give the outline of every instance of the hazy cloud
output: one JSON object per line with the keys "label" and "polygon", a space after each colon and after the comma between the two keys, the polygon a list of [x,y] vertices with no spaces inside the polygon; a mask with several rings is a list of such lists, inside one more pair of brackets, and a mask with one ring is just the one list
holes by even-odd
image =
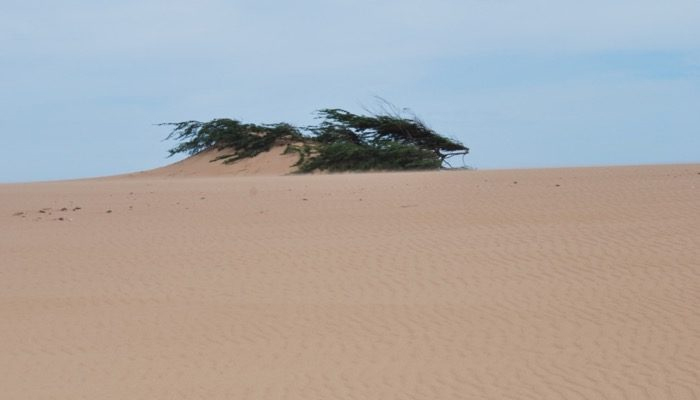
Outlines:
{"label": "hazy cloud", "polygon": [[[377,94],[414,110],[438,128],[446,129],[473,147],[472,164],[488,167],[626,162],[666,162],[691,159],[685,144],[699,121],[694,111],[699,106],[700,4],[697,0],[547,1],[484,0],[272,1],[77,1],[48,2],[11,0],[4,2],[0,22],[0,105],[5,111],[0,117],[4,144],[0,180],[38,179],[119,172],[162,164],[166,144],[159,141],[165,132],[151,124],[164,121],[228,116],[259,121],[309,122],[314,109],[333,105],[358,110]],[[565,152],[571,144],[602,140],[602,133],[614,136],[612,142],[633,143],[638,147],[608,146],[609,153]],[[37,161],[25,169],[11,168],[31,145]],[[111,150],[93,159],[83,157],[90,168],[81,167],[78,154],[101,151],[108,142]],[[555,151],[537,155],[544,139]],[[49,165],[60,159],[65,167],[40,166],[39,156]],[[671,140],[662,146],[652,136],[665,134]],[[673,127],[673,132],[662,132],[661,126]],[[648,138],[635,143],[624,138]]]}

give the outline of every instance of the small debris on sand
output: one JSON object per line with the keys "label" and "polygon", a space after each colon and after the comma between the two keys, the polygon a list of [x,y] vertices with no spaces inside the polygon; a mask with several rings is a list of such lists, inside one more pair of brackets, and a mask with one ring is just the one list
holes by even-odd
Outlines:
{"label": "small debris on sand", "polygon": [[12,215],[16,217],[19,216],[25,216],[25,213],[22,211],[18,212],[16,212]]}
{"label": "small debris on sand", "polygon": [[110,210],[107,210],[106,213],[112,213],[112,212],[111,208]]}

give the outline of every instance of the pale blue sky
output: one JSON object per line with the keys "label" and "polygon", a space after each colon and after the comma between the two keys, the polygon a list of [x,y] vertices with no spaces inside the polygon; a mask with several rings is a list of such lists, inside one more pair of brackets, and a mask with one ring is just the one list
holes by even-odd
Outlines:
{"label": "pale blue sky", "polygon": [[465,163],[481,169],[496,168],[700,162],[700,0],[605,0],[577,1],[455,0],[229,1],[127,0],[118,2],[71,0],[61,2],[2,0],[0,35],[0,182],[59,179],[114,174],[156,167],[174,161],[165,157],[173,143],[161,142],[168,130],[154,125],[161,122],[228,117],[251,122],[289,122],[301,125],[311,124],[316,108],[337,107],[357,112],[374,105],[374,96],[381,96],[401,107],[409,107],[438,132],[460,139],[473,150]]}

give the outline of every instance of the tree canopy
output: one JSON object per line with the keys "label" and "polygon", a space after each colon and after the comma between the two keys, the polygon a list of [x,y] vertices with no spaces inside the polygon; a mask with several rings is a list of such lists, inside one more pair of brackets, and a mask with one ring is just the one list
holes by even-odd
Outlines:
{"label": "tree canopy", "polygon": [[224,155],[218,157],[211,161],[222,160],[227,163],[254,156],[269,150],[276,145],[286,145],[285,153],[296,152],[300,156],[296,166],[300,172],[325,171],[413,170],[438,169],[450,164],[446,161],[451,157],[468,154],[469,149],[459,142],[436,133],[415,116],[407,117],[387,112],[371,115],[357,115],[341,109],[322,109],[317,112],[320,121],[316,126],[298,127],[286,123],[266,124],[260,125],[244,123],[233,119],[215,119],[208,122],[190,121],[159,124],[173,127],[167,138],[181,143],[169,150],[170,155],[184,153],[192,155],[208,149],[231,150]]}

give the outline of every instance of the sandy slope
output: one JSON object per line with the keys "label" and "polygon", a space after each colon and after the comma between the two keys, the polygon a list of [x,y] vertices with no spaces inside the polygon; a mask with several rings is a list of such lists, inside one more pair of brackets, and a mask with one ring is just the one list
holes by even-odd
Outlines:
{"label": "sandy slope", "polygon": [[169,173],[96,180],[0,186],[0,399],[698,399],[700,388],[700,165],[607,168],[264,177],[169,177]]}
{"label": "sandy slope", "polygon": [[[143,178],[148,177],[202,177],[225,176],[277,176],[292,173],[297,170],[293,165],[300,159],[296,153],[284,154],[287,145],[276,145],[271,150],[255,157],[242,159],[230,164],[226,164],[221,160],[215,160],[219,157],[231,154],[229,151],[207,150],[180,161],[161,168],[134,173],[126,176]],[[125,176],[117,176],[120,178]]]}

